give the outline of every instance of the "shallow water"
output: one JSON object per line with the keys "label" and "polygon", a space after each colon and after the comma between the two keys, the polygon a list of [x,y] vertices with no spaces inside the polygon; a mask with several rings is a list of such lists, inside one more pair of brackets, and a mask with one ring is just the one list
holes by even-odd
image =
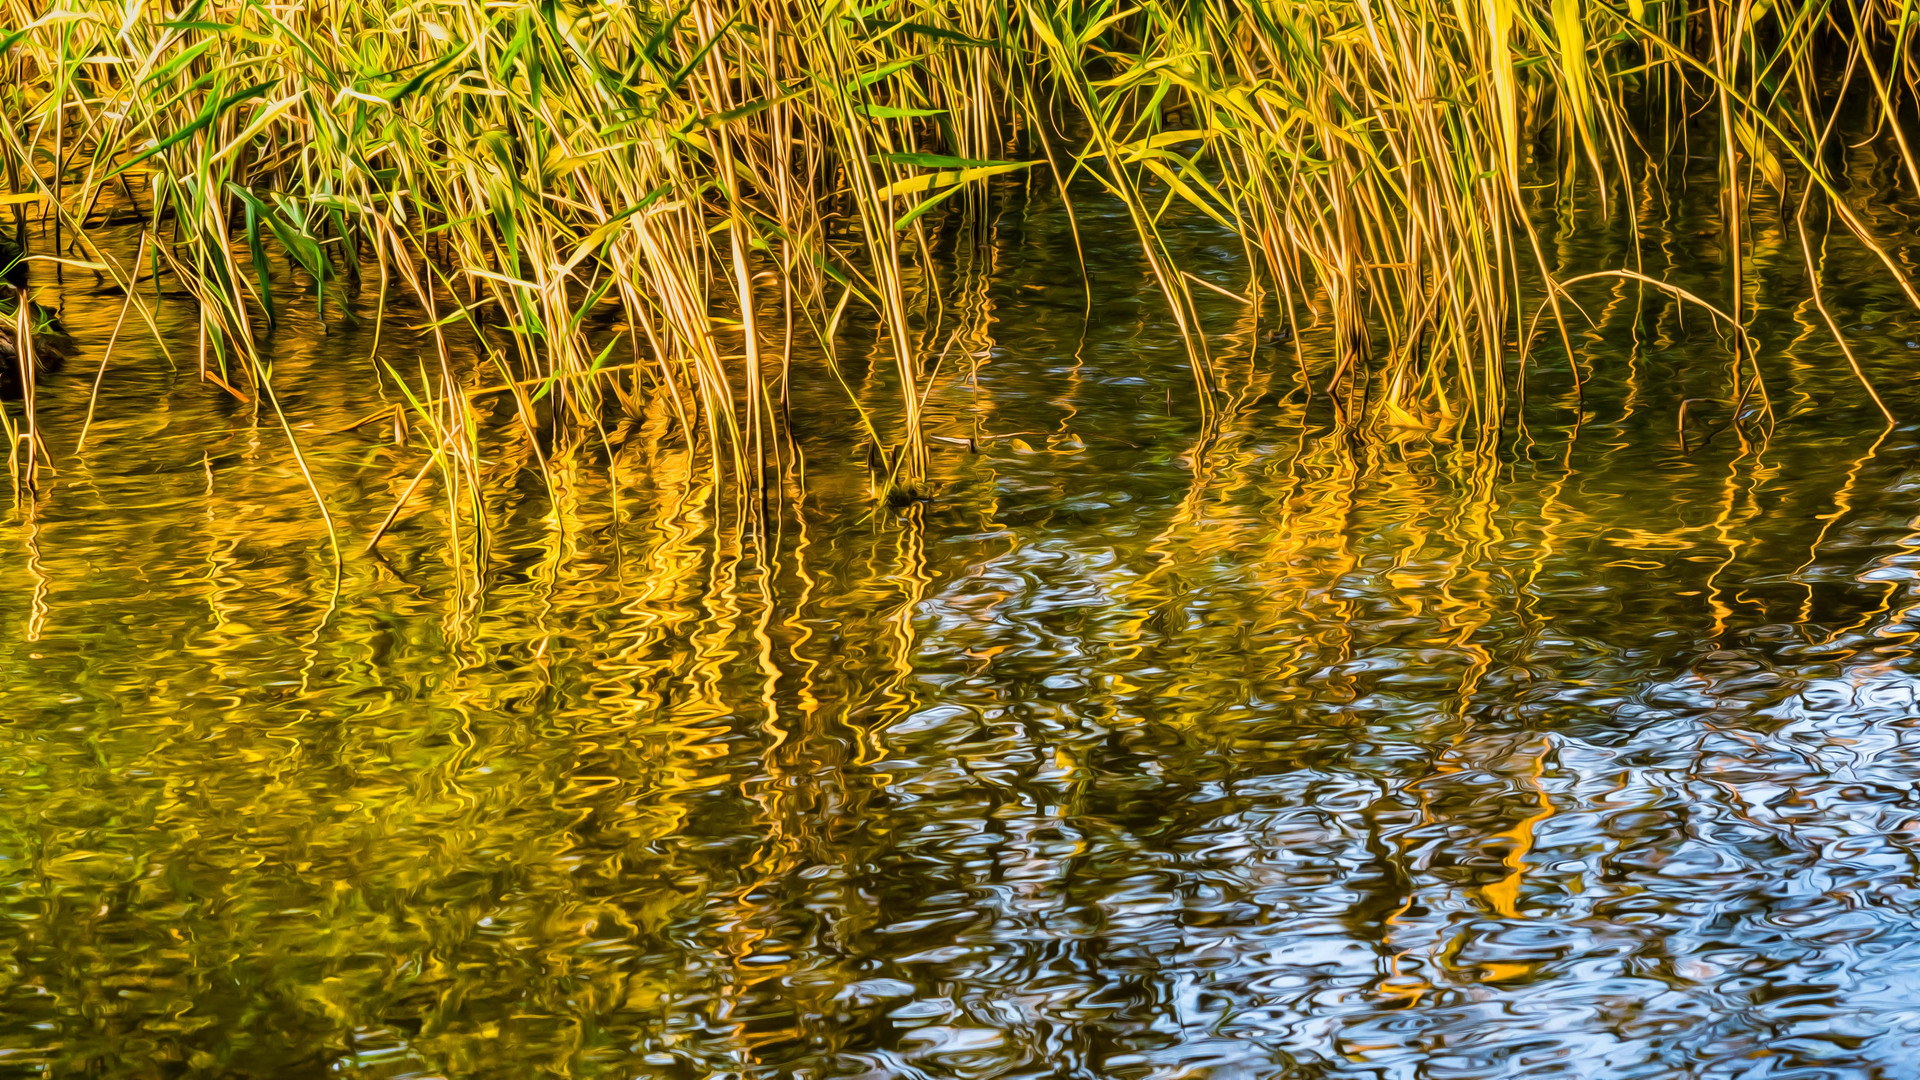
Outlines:
{"label": "shallow water", "polygon": [[[435,475],[372,559],[357,553],[423,460],[380,425],[327,435],[382,405],[362,331],[284,327],[272,346],[283,404],[343,538],[342,571],[278,424],[193,379],[186,306],[162,307],[180,371],[139,340],[118,345],[83,452],[72,453],[117,303],[56,282],[81,353],[40,397],[57,470],[0,535],[0,942],[0,1074],[28,1076],[1839,1077],[1920,1076],[1920,755],[1919,426],[1885,432],[1807,303],[1792,242],[1764,232],[1752,302],[1779,429],[1749,446],[1704,402],[1681,451],[1678,403],[1723,395],[1728,359],[1702,319],[1610,283],[1583,292],[1584,403],[1543,360],[1526,419],[1493,458],[1424,437],[1355,443],[1295,381],[1295,358],[1225,300],[1211,310],[1232,402],[1217,438],[1199,440],[1183,365],[1116,218],[1087,209],[1097,318],[1088,323],[1059,215],[1009,202],[984,227],[986,257],[955,256],[956,319],[990,319],[933,401],[937,500],[899,513],[870,508],[850,411],[817,389],[795,402],[807,487],[763,533],[720,527],[703,471],[656,422],[615,431],[617,498],[604,461],[557,467],[551,490],[515,443],[493,453],[485,563],[450,538],[449,488]],[[1910,382],[1920,323],[1866,261],[1835,246],[1829,299],[1896,412],[1920,421]],[[1701,289],[1722,272],[1719,250],[1680,214],[1644,264]],[[1584,219],[1551,234],[1569,266],[1632,266],[1625,239]],[[1244,273],[1229,242],[1194,230],[1185,257],[1231,289]],[[853,384],[882,398],[887,360],[854,330],[847,357]],[[426,345],[399,333],[386,353],[403,369]]]}

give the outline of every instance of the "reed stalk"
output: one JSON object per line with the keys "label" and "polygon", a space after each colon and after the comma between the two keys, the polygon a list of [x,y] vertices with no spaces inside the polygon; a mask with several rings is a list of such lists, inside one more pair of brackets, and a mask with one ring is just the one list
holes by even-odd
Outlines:
{"label": "reed stalk", "polygon": [[[111,211],[139,213],[141,250],[198,305],[202,375],[237,395],[273,400],[262,336],[296,303],[345,319],[345,293],[374,288],[433,338],[434,354],[410,373],[370,362],[369,374],[403,388],[434,465],[476,500],[474,389],[505,385],[528,437],[557,430],[546,451],[585,445],[609,410],[671,413],[719,490],[763,491],[791,458],[781,426],[792,380],[838,380],[832,340],[796,351],[797,335],[831,336],[849,304],[870,310],[892,359],[893,407],[861,411],[890,489],[914,494],[928,472],[924,404],[937,379],[935,333],[952,293],[931,250],[940,223],[1008,177],[1038,167],[1064,195],[1091,182],[1123,205],[1150,278],[1186,348],[1205,417],[1221,385],[1190,274],[1166,234],[1188,215],[1233,230],[1249,257],[1245,303],[1323,336],[1302,365],[1344,402],[1354,423],[1499,432],[1529,350],[1552,347],[1576,373],[1561,278],[1618,268],[1556,266],[1534,227],[1542,208],[1576,202],[1623,207],[1635,186],[1679,171],[1689,116],[1710,115],[1733,259],[1725,306],[1735,349],[1748,349],[1744,223],[1758,201],[1801,205],[1794,222],[1833,221],[1915,299],[1903,268],[1843,190],[1839,116],[1920,184],[1906,122],[1920,85],[1911,12],[1886,0],[1142,0],[955,0],[633,3],[322,0],[292,7],[244,0],[2,0],[0,63],[11,74],[0,152],[36,267],[86,266],[129,288],[139,269],[114,255],[135,246],[103,226]],[[1752,356],[1736,354],[1731,397],[1762,391]],[[480,368],[455,362],[448,335],[479,344]]]}

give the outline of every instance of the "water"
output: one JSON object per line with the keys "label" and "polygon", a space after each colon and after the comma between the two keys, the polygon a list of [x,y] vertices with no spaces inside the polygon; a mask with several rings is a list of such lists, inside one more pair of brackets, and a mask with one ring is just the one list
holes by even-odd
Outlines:
{"label": "water", "polygon": [[[344,540],[337,588],[325,531],[274,419],[193,380],[190,311],[161,309],[181,373],[141,339],[118,344],[83,453],[71,454],[117,301],[60,286],[81,354],[40,398],[57,469],[0,538],[0,1075],[362,1077],[1920,1077],[1920,707],[1916,669],[1920,398],[1907,387],[1920,321],[1860,255],[1835,242],[1828,299],[1904,425],[1886,433],[1807,303],[1793,241],[1762,231],[1753,302],[1780,428],[1750,447],[1705,403],[1680,451],[1678,402],[1724,396],[1727,356],[1702,319],[1608,282],[1582,292],[1586,401],[1543,360],[1525,427],[1492,459],[1423,436],[1355,445],[1234,304],[1211,307],[1232,403],[1217,439],[1199,441],[1183,365],[1117,219],[1088,208],[1098,318],[1087,328],[1059,215],[1009,202],[987,229],[991,260],[955,259],[959,316],[994,320],[934,396],[936,502],[873,512],[848,409],[814,387],[796,401],[806,494],[765,536],[715,528],[705,472],[657,417],[615,430],[617,497],[600,460],[558,467],[550,490],[518,442],[489,449],[489,560],[478,568],[449,538],[448,488],[434,475],[373,558],[357,554],[423,460],[382,425],[327,435],[381,406],[361,331],[289,325],[273,342],[282,401]],[[1650,248],[1679,283],[1710,289],[1723,254],[1682,215]],[[1550,234],[1571,265],[1632,266],[1624,239],[1584,218]],[[1184,256],[1230,289],[1240,282],[1232,245],[1193,229]],[[879,397],[888,360],[855,328],[848,380]],[[396,333],[387,354],[409,364],[424,342]]]}

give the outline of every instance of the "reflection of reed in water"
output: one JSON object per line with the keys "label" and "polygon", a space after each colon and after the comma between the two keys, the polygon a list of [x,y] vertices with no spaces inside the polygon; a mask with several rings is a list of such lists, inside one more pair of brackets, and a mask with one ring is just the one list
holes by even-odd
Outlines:
{"label": "reflection of reed in water", "polygon": [[[777,515],[718,514],[726,477],[662,399],[607,431],[608,468],[478,436],[424,480],[375,561],[348,562],[335,606],[297,476],[242,416],[213,455],[137,412],[103,415],[100,446],[140,444],[150,471],[122,474],[108,455],[76,461],[6,556],[33,572],[0,587],[0,617],[27,628],[3,657],[0,803],[6,1048],[22,1060],[136,1076],[156,1062],[239,1073],[860,1072],[993,1075],[1043,1067],[1096,1077],[1152,1068],[1412,1069],[1439,1044],[1563,1050],[1571,1030],[1671,1061],[1707,1051],[1678,1017],[1712,1006],[1712,1037],[1745,1049],[1777,1019],[1774,989],[1810,986],[1876,1018],[1896,1015],[1867,982],[1898,970],[1869,951],[1821,971],[1819,933],[1882,933],[1905,909],[1912,753],[1909,442],[1814,418],[1766,439],[1676,439],[1675,408],[1710,378],[1684,357],[1675,304],[1597,282],[1593,349],[1634,358],[1630,372],[1588,369],[1577,440],[1561,383],[1495,457],[1422,433],[1374,441],[1296,384],[1294,357],[1247,356],[1253,313],[1222,309],[1218,424],[1198,442],[1140,372],[1167,343],[1137,322],[1003,341],[974,388],[936,387],[927,422],[1040,433],[1070,414],[1074,437],[932,455],[938,502],[871,517],[855,471],[818,465],[852,438],[815,431],[814,474]],[[419,465],[364,432],[351,450],[313,458],[343,520],[379,522]],[[1784,401],[1827,401],[1848,375],[1804,335],[1766,362]],[[1077,357],[1080,371],[1037,394],[1003,372]],[[489,529],[486,545],[434,546],[450,522]],[[414,447],[467,421],[428,409]],[[1306,327],[1298,348],[1324,367],[1328,340]]]}

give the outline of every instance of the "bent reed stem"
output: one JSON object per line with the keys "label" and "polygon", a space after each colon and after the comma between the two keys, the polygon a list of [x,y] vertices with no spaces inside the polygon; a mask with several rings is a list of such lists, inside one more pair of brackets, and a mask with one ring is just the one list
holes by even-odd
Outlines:
{"label": "bent reed stem", "polygon": [[[1728,217],[1752,214],[1756,191],[1799,198],[1803,246],[1807,199],[1818,197],[1909,295],[1914,288],[1835,183],[1834,119],[1848,109],[1916,175],[1901,112],[1916,98],[1915,21],[1888,0],[1759,5],[1733,0],[1147,0],[1127,6],[1059,0],[890,0],[864,8],[832,0],[617,3],[329,0],[290,8],[243,0],[166,0],[132,7],[103,0],[2,0],[0,136],[15,217],[53,223],[54,258],[107,269],[152,328],[134,285],[147,261],[199,305],[204,377],[243,397],[242,376],[277,406],[260,336],[297,301],[268,260],[282,256],[323,317],[366,277],[409,297],[434,335],[438,362],[421,367],[423,422],[446,431],[472,484],[472,415],[423,403],[465,401],[444,334],[468,334],[512,391],[529,439],[535,400],[582,446],[607,408],[671,411],[721,489],[762,492],[795,458],[781,447],[791,380],[841,381],[831,340],[849,301],[869,308],[891,358],[892,406],[855,405],[893,484],[914,492],[927,481],[928,360],[947,304],[932,248],[946,214],[1034,167],[1049,170],[1060,196],[1089,180],[1119,202],[1187,354],[1203,420],[1214,417],[1221,383],[1192,285],[1331,334],[1323,374],[1360,421],[1497,435],[1533,337],[1528,309],[1540,301],[1560,324],[1566,289],[1532,225],[1538,209],[1584,198],[1629,207],[1632,185],[1682,168],[1670,131],[1698,112],[1712,116]],[[1227,228],[1245,249],[1249,279],[1239,294],[1187,272],[1164,237],[1180,214]],[[140,252],[130,274],[102,252],[111,208],[140,214]],[[1746,348],[1744,228],[1734,219],[1729,317]],[[810,327],[826,360],[807,371],[792,337]]]}

